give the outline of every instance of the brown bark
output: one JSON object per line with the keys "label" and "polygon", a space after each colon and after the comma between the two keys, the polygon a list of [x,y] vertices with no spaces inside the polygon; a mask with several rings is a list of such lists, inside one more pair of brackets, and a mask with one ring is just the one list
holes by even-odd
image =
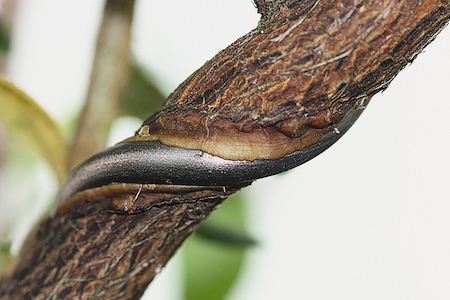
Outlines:
{"label": "brown bark", "polygon": [[[160,191],[154,187],[128,184],[110,188],[105,193],[105,188],[94,189],[81,196],[85,201],[80,200],[55,216],[47,218],[33,231],[23,248],[19,261],[10,277],[0,283],[0,299],[139,299],[150,281],[159,272],[181,243],[211,211],[236,190],[198,190],[173,193]],[[124,209],[124,203],[134,200],[137,194],[137,199]]]}
{"label": "brown bark", "polygon": [[[136,139],[154,138],[170,143],[176,139],[184,147],[196,138],[203,141],[200,146],[208,145],[208,139],[222,146],[233,145],[240,148],[231,142],[243,139],[242,144],[265,142],[280,149],[275,156],[290,152],[297,147],[313,143],[350,109],[361,105],[360,101],[384,90],[399,71],[412,61],[447,23],[450,17],[450,2],[437,0],[333,1],[270,1],[256,0],[257,6],[263,16],[258,28],[234,43],[196,72],[177,88],[157,114],[147,120]],[[61,206],[57,214],[42,221],[25,244],[14,272],[0,284],[0,299],[46,299],[69,298],[138,299],[154,276],[164,265],[181,243],[212,210],[239,187],[222,190],[207,189],[170,192],[170,188],[152,185],[119,184],[85,191],[75,196],[76,200]]]}
{"label": "brown bark", "polygon": [[167,145],[200,150],[228,159],[242,160],[275,159],[314,144],[324,133],[334,130],[335,126],[350,109],[358,108],[365,100],[386,88],[399,71],[412,61],[443,27],[448,21],[448,2],[437,0],[430,1],[414,0],[403,1],[385,0],[368,0],[364,1],[344,0],[320,1],[313,0],[293,1],[258,1],[258,10],[264,14],[259,27],[220,52],[174,91],[162,108],[145,122],[136,139],[158,140]]}

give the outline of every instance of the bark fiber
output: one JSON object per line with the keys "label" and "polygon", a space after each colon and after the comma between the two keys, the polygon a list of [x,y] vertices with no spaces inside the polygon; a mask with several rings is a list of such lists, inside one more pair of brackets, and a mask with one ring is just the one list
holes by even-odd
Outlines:
{"label": "bark fiber", "polygon": [[101,188],[88,191],[79,196],[79,200],[69,207],[42,221],[30,235],[23,248],[13,273],[0,283],[0,299],[139,299],[154,276],[159,272],[181,243],[211,211],[236,190],[225,191],[205,190],[173,193],[156,191],[152,188],[148,189],[138,184],[122,184],[115,188]]}
{"label": "bark fiber", "polygon": [[[215,56],[177,88],[158,112],[147,120],[137,134],[136,139],[156,139],[170,145],[198,149],[227,158],[239,159],[276,158],[314,143],[324,133],[334,128],[348,110],[364,105],[364,100],[385,89],[398,72],[411,62],[447,23],[450,17],[450,2],[441,0],[380,0],[282,1],[256,0],[257,9],[263,15],[258,27]],[[178,191],[160,190],[154,185],[124,184],[89,190],[76,195],[77,199],[61,207],[56,214],[43,220],[30,235],[20,255],[14,272],[0,282],[0,299],[138,299],[154,276],[158,273],[182,242],[209,213],[239,188],[220,190],[215,189]]]}
{"label": "bark fiber", "polygon": [[449,18],[449,2],[440,0],[370,0],[292,1],[256,1],[258,10],[264,15],[257,28],[222,51],[193,74],[172,93],[161,109],[146,121],[135,139],[158,140],[167,145],[200,150],[228,159],[240,160],[275,159],[313,144],[325,133],[331,131],[350,109],[357,108],[376,93],[384,90],[398,73],[413,60],[447,23]]}

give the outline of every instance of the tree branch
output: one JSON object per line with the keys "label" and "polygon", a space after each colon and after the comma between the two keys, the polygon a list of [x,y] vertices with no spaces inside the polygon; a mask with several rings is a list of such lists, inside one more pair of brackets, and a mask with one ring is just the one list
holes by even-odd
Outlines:
{"label": "tree branch", "polygon": [[[229,46],[179,86],[157,114],[148,119],[130,143],[139,144],[141,140],[155,139],[170,144],[213,152],[221,147],[201,148],[205,145],[233,146],[231,154],[249,144],[264,148],[263,139],[287,141],[274,146],[280,149],[274,158],[314,146],[321,136],[336,129],[348,111],[362,109],[361,99],[366,99],[385,89],[394,77],[424,49],[450,20],[450,2],[437,0],[333,1],[257,1],[257,6],[263,16],[258,28]],[[69,199],[63,199],[55,215],[46,219],[32,232],[23,248],[14,272],[0,284],[0,299],[32,298],[38,299],[75,298],[138,299],[147,285],[166,263],[180,244],[209,213],[225,199],[245,184],[246,177],[227,186],[210,187],[151,184],[152,178],[148,178],[149,183],[106,183],[102,186],[81,190]],[[172,181],[180,171],[174,168]],[[204,142],[196,145],[195,139]],[[182,168],[195,167],[188,164]],[[120,160],[116,168],[121,169]]]}
{"label": "tree branch", "polygon": [[[82,299],[90,298],[113,299],[139,299],[148,284],[162,268],[182,242],[210,212],[226,198],[236,191],[210,190],[179,191],[174,193],[161,191],[150,185],[129,185],[125,187],[120,185],[106,190],[101,188],[84,193],[76,204],[61,210],[54,217],[46,218],[32,233],[24,245],[19,261],[11,277],[2,282],[0,292],[2,299]],[[129,203],[126,212],[123,205]]]}

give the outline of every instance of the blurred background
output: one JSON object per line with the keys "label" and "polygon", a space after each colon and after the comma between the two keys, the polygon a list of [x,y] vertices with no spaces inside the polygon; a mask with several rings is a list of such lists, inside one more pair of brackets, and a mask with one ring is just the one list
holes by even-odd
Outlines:
{"label": "blurred background", "polygon": [[[233,283],[223,298],[232,300],[267,299],[450,299],[450,198],[449,194],[450,164],[450,97],[447,90],[450,83],[450,28],[446,28],[423,53],[394,80],[386,91],[375,96],[362,116],[345,136],[326,152],[313,160],[285,174],[259,180],[241,194],[242,204],[239,210],[245,220],[246,232],[257,243],[241,252]],[[2,19],[12,33],[8,54],[2,54],[2,74],[34,99],[68,132],[82,107],[87,90],[97,34],[102,17],[104,1],[40,0],[4,0],[0,2]],[[189,75],[231,42],[256,27],[259,17],[251,0],[192,0],[144,1],[136,1],[133,23],[132,58],[148,79],[166,96]],[[18,242],[54,199],[58,184],[49,166],[7,139],[7,131],[0,126],[0,236],[3,241],[13,240],[12,251],[17,253]],[[149,287],[144,299],[187,299],[186,286],[190,284],[185,275],[187,254],[182,249]],[[133,134],[142,121],[136,117],[121,117],[114,123],[109,141],[109,146]],[[195,243],[189,238],[184,248],[196,248]],[[208,264],[200,257],[198,264]]]}

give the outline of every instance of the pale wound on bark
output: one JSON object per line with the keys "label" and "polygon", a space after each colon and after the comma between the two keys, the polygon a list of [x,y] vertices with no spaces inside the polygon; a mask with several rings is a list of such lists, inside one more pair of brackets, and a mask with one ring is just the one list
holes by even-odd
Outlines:
{"label": "pale wound on bark", "polygon": [[314,144],[325,133],[333,130],[347,112],[357,108],[359,102],[385,89],[398,72],[414,59],[431,40],[423,37],[434,37],[447,20],[446,10],[449,3],[436,1],[288,1],[283,5],[269,6],[263,1],[256,1],[258,9],[264,16],[257,28],[222,51],[193,74],[173,92],[160,110],[144,122],[142,129],[129,141],[158,140],[167,145],[199,150],[228,159],[239,160],[275,159]]}

